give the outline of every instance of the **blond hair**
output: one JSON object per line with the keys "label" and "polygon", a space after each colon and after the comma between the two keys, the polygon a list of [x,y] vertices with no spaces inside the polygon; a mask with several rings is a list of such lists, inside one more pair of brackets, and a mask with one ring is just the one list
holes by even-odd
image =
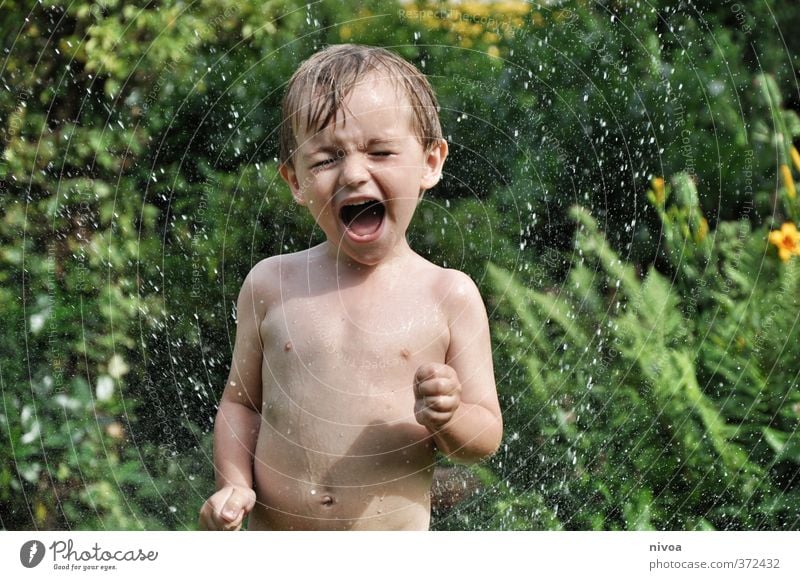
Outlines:
{"label": "blond hair", "polygon": [[332,45],[313,55],[301,64],[288,83],[283,100],[279,159],[282,164],[293,166],[292,157],[298,146],[296,136],[300,129],[318,132],[328,126],[343,109],[343,102],[355,85],[367,75],[375,72],[393,80],[412,106],[412,131],[427,152],[443,138],[438,115],[438,104],[433,89],[425,76],[413,65],[399,56],[383,48],[351,44]]}

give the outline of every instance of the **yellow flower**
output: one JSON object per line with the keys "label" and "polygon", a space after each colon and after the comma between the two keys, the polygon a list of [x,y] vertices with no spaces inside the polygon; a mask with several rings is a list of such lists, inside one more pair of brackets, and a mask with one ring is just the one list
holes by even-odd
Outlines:
{"label": "yellow flower", "polygon": [[700,220],[696,236],[696,240],[698,243],[703,241],[708,233],[709,229],[708,223],[705,217],[701,217]]}
{"label": "yellow flower", "polygon": [[35,501],[35,508],[34,513],[36,518],[38,522],[43,523],[47,516],[47,508],[45,504],[40,501]]}
{"label": "yellow flower", "polygon": [[494,7],[494,11],[504,15],[510,15],[514,14],[521,15],[527,13],[530,9],[530,2],[525,1],[514,0],[516,1],[498,2]]}
{"label": "yellow flower", "polygon": [[780,259],[785,263],[793,255],[800,255],[800,233],[794,223],[790,222],[786,222],[782,226],[780,230],[773,230],[769,235],[769,242],[775,245],[778,250]]}
{"label": "yellow flower", "polygon": [[800,154],[797,149],[793,146],[792,146],[790,150],[790,153],[795,167],[799,172],[800,170]]}
{"label": "yellow flower", "polygon": [[490,6],[483,2],[466,2],[462,4],[465,12],[471,15],[478,16],[488,16],[491,9]]}
{"label": "yellow flower", "polygon": [[494,45],[490,45],[487,51],[487,52],[489,56],[494,58],[498,58],[500,54],[498,47]]}
{"label": "yellow flower", "polygon": [[663,204],[665,199],[665,180],[661,177],[654,177],[651,182],[652,188],[655,195],[656,200],[659,205]]}
{"label": "yellow flower", "polygon": [[793,178],[791,172],[787,164],[781,164],[780,169],[782,178],[787,194],[790,199],[794,199],[796,196],[796,190]]}

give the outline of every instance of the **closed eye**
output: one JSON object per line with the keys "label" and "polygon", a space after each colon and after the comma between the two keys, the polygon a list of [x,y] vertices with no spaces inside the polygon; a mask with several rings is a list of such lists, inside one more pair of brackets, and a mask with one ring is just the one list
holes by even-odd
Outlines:
{"label": "closed eye", "polygon": [[334,157],[322,160],[315,163],[311,166],[311,169],[315,169],[317,170],[326,168],[335,163],[338,160]]}
{"label": "closed eye", "polygon": [[388,157],[394,155],[394,153],[390,151],[378,151],[370,153],[370,155],[378,157]]}

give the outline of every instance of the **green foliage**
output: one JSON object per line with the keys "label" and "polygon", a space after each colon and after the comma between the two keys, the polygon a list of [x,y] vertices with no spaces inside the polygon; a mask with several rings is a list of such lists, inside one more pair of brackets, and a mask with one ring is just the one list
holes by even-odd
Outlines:
{"label": "green foliage", "polygon": [[[0,308],[3,324],[0,340],[0,528],[193,529],[198,508],[213,486],[209,432],[230,359],[236,293],[246,272],[262,257],[315,245],[322,236],[276,176],[277,131],[283,86],[301,61],[325,44],[347,41],[389,46],[424,69],[436,87],[451,152],[442,183],[424,198],[408,238],[428,259],[472,274],[487,298],[495,342],[495,361],[508,432],[501,454],[477,470],[486,489],[434,524],[440,529],[796,528],[798,472],[796,346],[796,262],[781,263],[766,245],[767,229],[799,215],[783,166],[793,174],[792,141],[800,136],[793,82],[798,50],[796,35],[779,33],[772,17],[796,30],[800,13],[792,7],[746,6],[740,14],[720,3],[652,3],[647,11],[632,4],[568,0],[549,7],[525,3],[273,2],[242,1],[57,3],[3,2],[0,110]],[[657,175],[674,175],[670,184],[652,180]]]}
{"label": "green foliage", "polygon": [[[798,358],[796,319],[785,314],[797,311],[800,282],[796,261],[784,266],[773,259],[765,263],[766,231],[748,232],[734,254],[729,240],[719,240],[712,251],[685,227],[685,198],[661,213],[666,228],[668,243],[671,252],[693,246],[692,260],[709,260],[702,279],[694,278],[697,268],[684,268],[671,280],[651,268],[641,280],[607,243],[590,214],[577,206],[571,214],[579,225],[575,241],[580,255],[558,293],[528,289],[525,278],[495,267],[489,269],[506,316],[498,341],[509,345],[511,356],[526,372],[522,378],[504,383],[504,399],[509,402],[506,460],[515,466],[504,468],[502,479],[523,493],[496,487],[495,509],[518,523],[518,506],[527,502],[528,526],[538,528],[536,504],[559,505],[558,525],[572,529],[784,529],[796,526],[800,497],[797,448],[800,408],[794,366],[787,362]],[[677,175],[674,186],[690,198],[694,188],[688,175]],[[693,283],[697,291],[678,295],[675,289]],[[720,237],[739,233],[737,228],[721,228]]]}

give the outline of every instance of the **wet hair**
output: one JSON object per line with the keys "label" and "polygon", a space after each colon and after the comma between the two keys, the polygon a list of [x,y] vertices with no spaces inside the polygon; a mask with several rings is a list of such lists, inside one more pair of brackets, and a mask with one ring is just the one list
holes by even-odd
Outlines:
{"label": "wet hair", "polygon": [[443,138],[438,115],[438,104],[433,90],[426,77],[413,65],[394,53],[382,48],[351,44],[340,44],[331,46],[313,55],[301,64],[288,83],[282,104],[282,122],[280,130],[280,144],[279,161],[283,164],[293,166],[292,157],[298,146],[296,136],[301,128],[317,132],[327,127],[345,107],[343,102],[355,86],[369,74],[376,73],[384,78],[390,78],[407,99],[413,109],[412,131],[427,152]]}

